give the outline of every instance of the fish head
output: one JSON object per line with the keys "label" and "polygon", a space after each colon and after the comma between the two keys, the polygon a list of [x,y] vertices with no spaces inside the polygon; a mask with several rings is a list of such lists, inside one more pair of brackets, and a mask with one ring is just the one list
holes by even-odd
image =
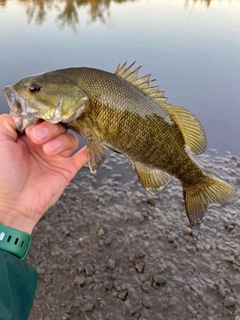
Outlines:
{"label": "fish head", "polygon": [[51,123],[68,123],[73,121],[79,117],[84,110],[85,105],[88,100],[87,96],[72,78],[64,74],[53,71],[23,78],[23,79],[11,86],[4,87],[3,90],[10,108],[10,113],[16,124],[17,130],[22,134],[30,123],[36,123],[39,118]]}

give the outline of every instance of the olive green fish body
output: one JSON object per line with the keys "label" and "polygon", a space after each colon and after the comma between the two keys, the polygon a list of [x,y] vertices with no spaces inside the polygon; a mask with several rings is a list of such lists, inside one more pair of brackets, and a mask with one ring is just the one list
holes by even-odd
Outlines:
{"label": "olive green fish body", "polygon": [[213,203],[230,203],[236,201],[239,197],[238,192],[231,186],[211,173],[204,170],[196,163],[191,154],[202,154],[206,147],[206,136],[201,124],[198,119],[187,110],[181,107],[168,104],[163,92],[158,90],[158,86],[151,86],[150,75],[138,78],[138,69],[131,71],[132,64],[126,68],[126,63],[116,69],[114,74],[101,70],[89,68],[68,68],[25,78],[12,87],[5,87],[4,91],[11,109],[11,114],[15,117],[19,130],[23,131],[28,124],[35,122],[40,118],[53,123],[61,122],[67,127],[77,132],[86,139],[89,167],[94,174],[104,160],[107,147],[122,154],[128,158],[136,172],[143,187],[150,193],[154,195],[163,189],[169,182],[169,175],[174,176],[182,182],[186,210],[191,225],[202,218],[207,206]]}
{"label": "olive green fish body", "polygon": [[[95,136],[98,137],[99,142],[116,151],[126,156],[131,163],[142,163],[150,169],[159,169],[165,171],[179,179],[186,187],[192,185],[192,181],[196,181],[202,179],[203,175],[202,171],[185,150],[185,143],[181,132],[178,127],[172,120],[167,112],[160,106],[133,86],[114,74],[99,70],[88,68],[71,68],[58,71],[61,73],[65,73],[73,77],[89,98],[89,104],[87,108],[87,115],[91,121]],[[80,119],[67,126],[76,131],[83,126],[84,119]]]}

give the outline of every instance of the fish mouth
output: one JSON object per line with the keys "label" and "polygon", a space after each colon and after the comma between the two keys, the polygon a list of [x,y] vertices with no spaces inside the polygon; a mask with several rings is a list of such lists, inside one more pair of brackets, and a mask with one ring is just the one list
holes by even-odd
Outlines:
{"label": "fish mouth", "polygon": [[14,90],[13,86],[7,86],[3,88],[3,92],[7,100],[8,104],[10,108],[10,114],[13,118],[16,126],[17,131],[22,134],[24,133],[27,126],[33,123],[36,123],[39,119],[39,118],[27,112],[27,107],[23,98]]}

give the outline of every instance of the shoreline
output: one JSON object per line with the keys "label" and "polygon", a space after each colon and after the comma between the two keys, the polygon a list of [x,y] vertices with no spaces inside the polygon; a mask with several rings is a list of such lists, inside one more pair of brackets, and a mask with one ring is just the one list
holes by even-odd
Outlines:
{"label": "shoreline", "polygon": [[[165,190],[156,196],[148,195],[138,181],[127,160],[120,155],[109,152],[109,156],[96,175],[90,173],[88,167],[84,167],[77,175],[66,189],[56,205],[50,209],[34,230],[32,247],[27,261],[35,267],[39,274],[39,283],[30,320],[104,319],[179,320],[179,315],[183,319],[217,320],[222,319],[240,319],[240,251],[239,247],[240,237],[239,203],[229,206],[209,208],[201,223],[196,224],[193,229],[189,228],[188,220],[185,211],[180,183],[174,177]],[[196,157],[200,165],[220,176],[239,190],[240,186],[240,160],[227,152],[225,157],[217,156],[214,150],[211,155],[203,155]]]}

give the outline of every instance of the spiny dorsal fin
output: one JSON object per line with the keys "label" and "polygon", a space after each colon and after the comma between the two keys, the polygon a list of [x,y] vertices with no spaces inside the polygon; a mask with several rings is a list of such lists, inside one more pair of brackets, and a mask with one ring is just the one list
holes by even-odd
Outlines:
{"label": "spiny dorsal fin", "polygon": [[159,86],[151,86],[150,83],[156,80],[150,80],[150,74],[144,76],[140,78],[138,75],[138,72],[141,66],[132,71],[130,69],[136,63],[134,62],[129,66],[127,68],[127,61],[122,66],[119,64],[115,72],[115,74],[119,76],[140,91],[150,98],[161,107],[169,114],[171,118],[179,128],[183,136],[186,145],[189,149],[192,154],[200,154],[204,152],[206,148],[207,142],[205,133],[203,128],[200,122],[191,112],[184,108],[172,105],[167,103],[167,99],[164,95],[164,91],[159,91]]}
{"label": "spiny dorsal fin", "polygon": [[204,152],[206,148],[207,144],[207,140],[205,132],[200,122],[191,112],[184,108],[179,106],[174,106],[170,104],[161,105],[167,112],[175,123],[176,123],[182,134],[186,145],[189,149],[192,154],[200,154]]}
{"label": "spiny dorsal fin", "polygon": [[132,71],[131,70],[132,66],[136,63],[134,62],[129,66],[127,68],[127,62],[125,62],[122,66],[119,64],[115,72],[115,74],[119,76],[126,81],[131,84],[136,88],[147,96],[152,99],[158,104],[161,106],[162,104],[167,102],[167,98],[165,97],[164,96],[164,92],[159,90],[158,86],[150,86],[151,81],[152,82],[156,80],[154,79],[150,79],[150,74],[140,77],[138,76],[138,72],[141,67],[141,66]]}

